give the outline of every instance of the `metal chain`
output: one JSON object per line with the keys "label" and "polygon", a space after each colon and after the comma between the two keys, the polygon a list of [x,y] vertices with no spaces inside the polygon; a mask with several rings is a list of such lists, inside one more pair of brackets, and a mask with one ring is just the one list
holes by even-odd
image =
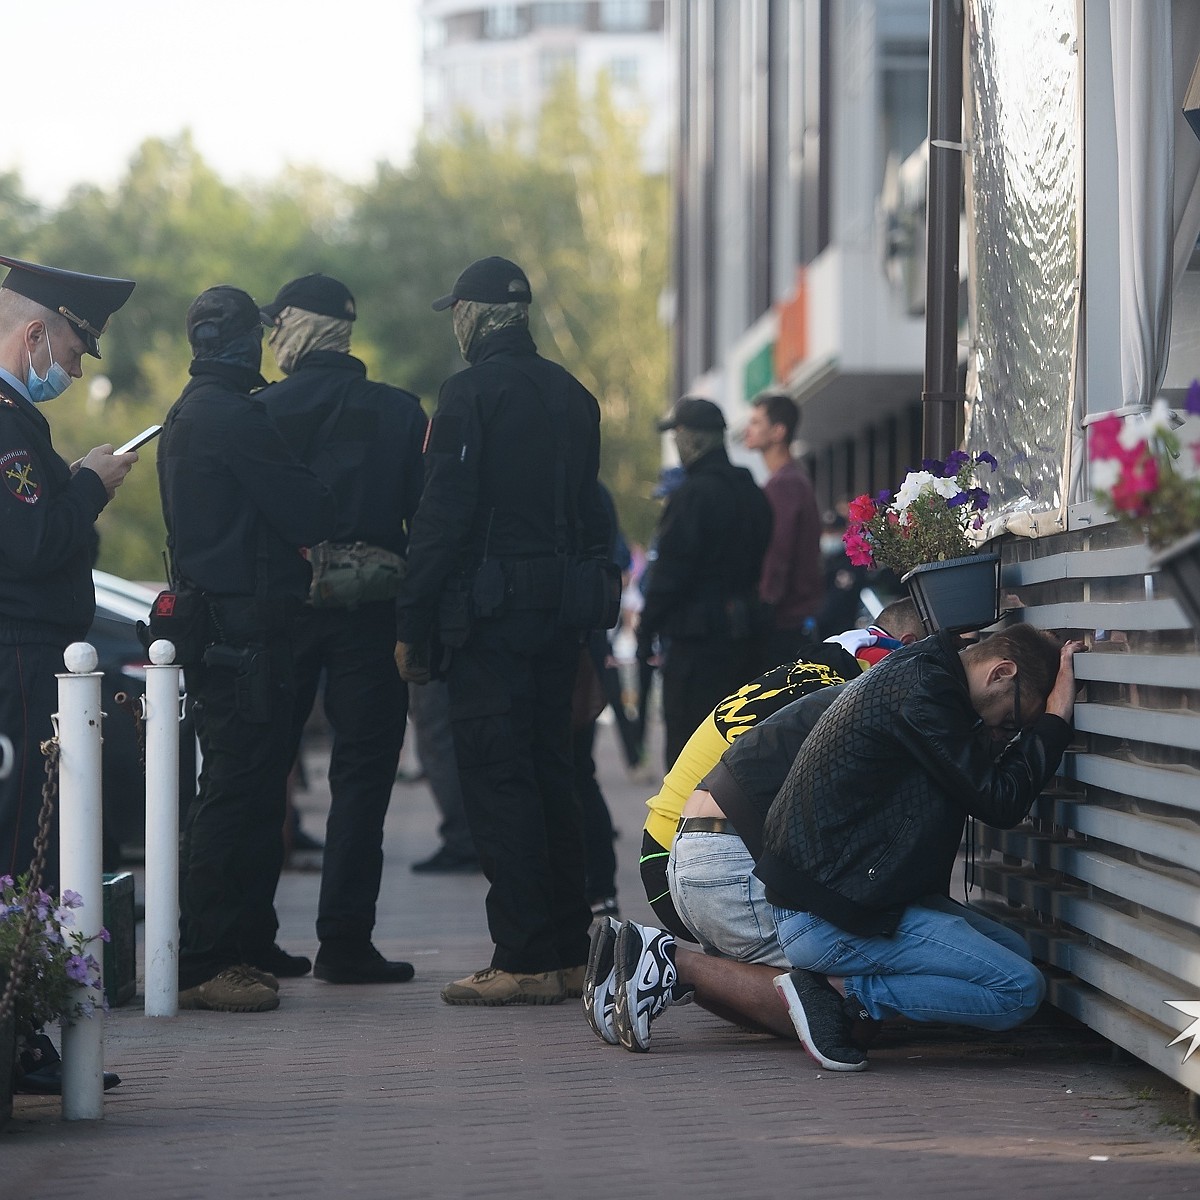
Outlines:
{"label": "metal chain", "polygon": [[10,970],[9,978],[0,1002],[0,1022],[4,1021],[10,1013],[25,972],[36,918],[35,894],[40,888],[45,865],[46,852],[49,841],[51,819],[58,792],[60,747],[58,737],[41,742],[40,748],[45,760],[45,780],[42,791],[43,801],[39,815],[34,857],[30,867],[21,929]]}
{"label": "metal chain", "polygon": [[128,712],[134,723],[136,738],[138,746],[140,765],[144,776],[146,767],[145,750],[145,727],[143,713],[142,698],[131,697],[122,691],[114,694],[113,699],[117,706]]}

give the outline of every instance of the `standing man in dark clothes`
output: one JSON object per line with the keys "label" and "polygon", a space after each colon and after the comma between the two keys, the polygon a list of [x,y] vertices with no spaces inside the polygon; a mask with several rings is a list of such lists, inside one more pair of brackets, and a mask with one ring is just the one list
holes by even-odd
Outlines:
{"label": "standing man in dark clothes", "polygon": [[[53,735],[51,715],[57,708],[57,673],[62,673],[65,646],[85,636],[93,619],[96,599],[91,574],[96,519],[139,456],[133,452],[117,455],[110,444],[96,447],[71,467],[54,451],[49,424],[36,406],[57,396],[80,374],[83,354],[100,357],[97,339],[112,314],[124,304],[136,284],[129,280],[85,275],[0,256],[0,264],[10,268],[0,288],[0,477],[4,515],[0,540],[0,732],[13,741],[15,768],[0,785],[0,874],[16,878],[30,869],[45,777],[39,744]],[[54,892],[57,878],[57,836],[51,838],[43,887]]]}
{"label": "standing man in dark clothes", "polygon": [[441,997],[452,1005],[548,1004],[581,992],[591,915],[584,898],[584,866],[579,805],[573,794],[570,733],[571,697],[581,641],[580,631],[561,620],[566,560],[580,554],[600,558],[606,553],[607,523],[598,499],[599,407],[593,396],[563,368],[540,357],[528,330],[531,287],[520,266],[493,256],[471,264],[433,309],[452,309],[455,336],[469,367],[443,383],[427,446],[425,488],[411,531],[408,572],[398,606],[397,664],[404,679],[419,684],[429,677],[433,639],[451,649],[447,676],[454,738],[466,810],[489,890],[486,909],[494,948],[491,966],[444,987]]}
{"label": "standing man in dark clothes", "polygon": [[821,520],[812,484],[806,470],[790,451],[801,416],[795,401],[785,393],[767,392],[755,398],[743,437],[746,448],[759,451],[770,474],[763,488],[771,507],[773,518],[771,537],[763,561],[758,595],[771,609],[770,627],[765,643],[763,670],[800,658],[802,648],[816,640],[814,626],[825,588],[820,548]]}
{"label": "standing man in dark clothes", "polygon": [[383,828],[403,739],[407,712],[407,689],[394,667],[395,602],[410,521],[419,501],[423,477],[422,446],[427,423],[416,395],[367,379],[365,365],[349,353],[356,303],[344,283],[319,273],[290,281],[262,311],[275,359],[287,378],[264,389],[260,398],[292,452],[330,488],[337,503],[337,520],[330,541],[314,561],[352,556],[359,567],[344,589],[323,588],[319,577],[297,620],[294,636],[296,697],[289,749],[294,760],[322,678],[324,711],[334,734],[329,769],[330,795],[316,929],[320,945],[313,970],[316,977],[332,983],[405,982],[414,976],[411,963],[385,960],[372,943],[383,864]]}
{"label": "standing man in dark clothes", "polygon": [[666,730],[665,764],[668,771],[689,737],[718,701],[757,675],[764,629],[757,589],[772,522],[770,505],[748,471],[730,464],[724,445],[725,418],[717,404],[703,398],[683,397],[657,428],[672,431],[687,478],[670,495],[656,534],[657,555],[643,587],[644,603],[639,626],[639,655],[647,658],[655,634],[663,643],[663,707]]}
{"label": "standing man in dark clothes", "polygon": [[311,571],[300,551],[332,536],[335,504],[328,488],[290,452],[260,401],[248,394],[264,382],[260,376],[262,328],[258,306],[246,292],[222,285],[203,292],[187,310],[186,331],[194,356],[187,386],[166,417],[158,457],[159,481],[175,588],[200,591],[209,624],[201,660],[184,663],[203,759],[198,795],[190,807],[183,842],[181,884],[180,1007],[232,1011],[264,1011],[278,1006],[277,977],[303,975],[312,967],[308,958],[286,954],[274,941],[278,926],[272,902],[281,868],[294,687],[291,638],[295,617],[308,593]]}

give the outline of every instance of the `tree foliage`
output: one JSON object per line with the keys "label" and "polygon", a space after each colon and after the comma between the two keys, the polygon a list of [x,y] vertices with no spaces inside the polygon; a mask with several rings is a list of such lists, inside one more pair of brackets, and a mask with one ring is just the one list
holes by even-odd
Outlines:
{"label": "tree foliage", "polygon": [[[114,189],[77,186],[58,209],[46,212],[22,194],[19,176],[0,174],[0,235],[10,254],[88,271],[132,277],[139,284],[103,339],[104,359],[48,411],[61,454],[71,460],[102,441],[117,443],[165,414],[186,382],[189,354],[182,326],[187,305],[205,287],[231,282],[264,302],[287,279],[320,270],[347,281],[359,304],[353,347],[374,375],[420,394],[431,412],[442,380],[462,366],[447,315],[429,308],[470,261],[492,253],[514,258],[529,272],[534,294],[534,335],[542,352],[564,364],[596,394],[603,412],[603,470],[629,536],[647,540],[656,516],[648,495],[659,466],[654,420],[667,405],[667,336],[656,315],[667,274],[665,180],[643,174],[639,166],[638,133],[602,86],[594,100],[581,101],[572,80],[564,77],[532,135],[515,127],[497,137],[466,121],[448,140],[420,142],[408,166],[380,165],[370,185],[353,187],[319,171],[292,171],[249,189],[226,184],[201,157],[188,134],[144,142]],[[101,520],[101,566],[126,576],[160,578],[163,537],[152,442]],[[95,383],[99,373],[112,382],[110,395]],[[275,370],[267,350],[263,373]]]}

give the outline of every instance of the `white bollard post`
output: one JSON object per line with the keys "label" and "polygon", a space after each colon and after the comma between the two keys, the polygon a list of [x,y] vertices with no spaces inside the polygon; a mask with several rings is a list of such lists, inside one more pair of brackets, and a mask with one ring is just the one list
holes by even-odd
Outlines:
{"label": "white bollard post", "polygon": [[170,641],[156,640],[148,650],[152,665],[147,668],[145,707],[146,788],[145,925],[145,1014],[156,1017],[172,1017],[178,1014],[179,861],[179,741],[181,713],[179,687],[181,668],[173,663],[175,648]]}
{"label": "white bollard post", "polygon": [[59,675],[59,710],[60,888],[79,893],[83,906],[76,911],[77,927],[87,940],[87,950],[101,962],[100,988],[80,989],[80,1000],[94,1004],[94,1016],[62,1025],[62,1112],[64,1120],[98,1120],[103,1116],[103,1048],[104,1025],[101,929],[103,922],[101,746],[101,674],[95,671],[97,655],[93,647],[85,643],[72,643],[63,656],[68,673]]}

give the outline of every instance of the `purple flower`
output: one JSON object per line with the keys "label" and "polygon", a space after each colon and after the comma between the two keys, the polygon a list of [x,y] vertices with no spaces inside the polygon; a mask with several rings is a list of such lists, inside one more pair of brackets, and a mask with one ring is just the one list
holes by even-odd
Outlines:
{"label": "purple flower", "polygon": [[84,985],[88,983],[89,967],[87,960],[82,955],[74,954],[69,957],[65,965],[65,972],[68,978],[78,984]]}
{"label": "purple flower", "polygon": [[946,464],[940,460],[932,459],[923,459],[921,463],[921,469],[928,472],[932,475],[939,478],[947,477]]}
{"label": "purple flower", "polygon": [[102,942],[107,943],[111,942],[111,935],[107,928],[102,927],[99,932],[99,936]]}
{"label": "purple flower", "polygon": [[972,523],[972,528],[977,530],[982,529],[984,521],[981,514],[976,516],[975,520]]}
{"label": "purple flower", "polygon": [[963,506],[970,502],[971,496],[967,491],[961,491],[953,497],[947,500],[947,507],[952,509]]}
{"label": "purple flower", "polygon": [[886,507],[892,503],[894,496],[891,491],[884,489],[879,492],[875,498],[875,502],[878,507]]}
{"label": "purple flower", "polygon": [[14,881],[12,875],[4,875],[0,877],[0,889],[6,890],[14,887]]}
{"label": "purple flower", "polygon": [[970,456],[966,453],[959,450],[955,450],[948,455],[945,462],[945,473],[947,478],[956,477],[959,473],[970,461]]}
{"label": "purple flower", "polygon": [[1200,415],[1200,379],[1196,379],[1189,385],[1185,408],[1188,413],[1194,415]]}
{"label": "purple flower", "polygon": [[62,894],[61,902],[64,907],[73,909],[78,908],[83,906],[83,898],[79,893],[69,889],[65,889]]}
{"label": "purple flower", "polygon": [[987,509],[989,502],[989,493],[985,490],[981,488],[970,489],[971,501],[975,509],[981,511]]}
{"label": "purple flower", "polygon": [[976,463],[986,463],[994,472],[998,467],[998,463],[994,456],[985,451],[978,454],[975,459]]}

